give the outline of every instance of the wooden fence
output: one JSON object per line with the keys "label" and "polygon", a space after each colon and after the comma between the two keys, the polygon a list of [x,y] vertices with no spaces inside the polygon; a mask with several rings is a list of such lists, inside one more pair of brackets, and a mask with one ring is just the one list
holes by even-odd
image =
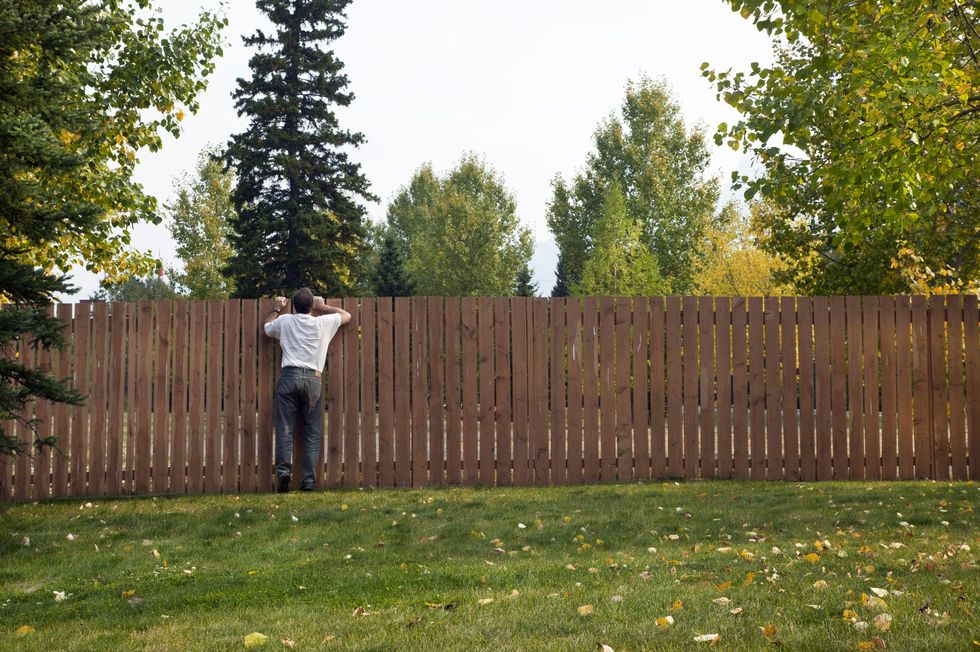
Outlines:
{"label": "wooden fence", "polygon": [[[964,479],[980,477],[980,315],[977,296],[781,298],[672,297],[555,299],[442,297],[344,299],[341,305],[355,316],[331,343],[324,380],[325,403],[320,486],[514,485],[584,483],[672,478],[740,478],[784,480],[932,478]],[[52,309],[65,322],[70,345],[62,352],[36,352],[24,342],[13,354],[70,378],[90,399],[78,408],[38,401],[27,409],[42,435],[58,434],[61,451],[0,460],[2,499],[23,501],[65,496],[269,491],[272,487],[273,397],[279,364],[278,345],[258,333],[271,300],[61,304]],[[12,426],[20,438],[31,438],[24,425]]]}

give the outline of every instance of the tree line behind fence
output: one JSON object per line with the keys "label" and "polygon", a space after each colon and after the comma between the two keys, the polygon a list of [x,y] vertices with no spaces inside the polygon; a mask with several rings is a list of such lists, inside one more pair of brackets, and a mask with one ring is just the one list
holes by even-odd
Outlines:
{"label": "tree line behind fence", "polygon": [[[331,343],[324,379],[324,442],[321,465],[321,486],[516,485],[582,483],[673,478],[742,478],[780,480],[925,478],[976,479],[980,473],[980,350],[977,296],[715,298],[709,297],[570,298],[436,297],[344,299],[336,302],[355,316]],[[23,416],[36,419],[39,433],[59,435],[59,450],[0,460],[3,500],[33,500],[64,496],[268,491],[272,488],[273,401],[280,360],[277,344],[259,333],[271,299],[60,304],[52,309],[66,324],[69,345],[62,351],[36,351],[23,341],[13,354],[72,379],[90,399],[80,407],[34,402]],[[20,438],[32,436],[23,424],[14,426]]]}

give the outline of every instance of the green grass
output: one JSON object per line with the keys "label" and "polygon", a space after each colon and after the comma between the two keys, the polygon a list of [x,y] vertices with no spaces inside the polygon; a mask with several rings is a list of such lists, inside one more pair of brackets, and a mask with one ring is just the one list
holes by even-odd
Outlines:
{"label": "green grass", "polygon": [[[892,650],[971,650],[979,637],[977,553],[980,537],[974,505],[980,489],[975,483],[771,483],[699,482],[552,488],[332,491],[302,494],[92,500],[11,506],[0,518],[0,649],[159,650],[242,649],[244,637],[255,630],[270,637],[265,649],[284,649],[283,639],[295,640],[295,649],[418,650],[594,650],[601,641],[616,650],[707,649],[710,644],[693,642],[696,635],[719,633],[718,649],[769,649],[777,641],[788,650],[853,650],[879,636]],[[862,603],[873,587],[889,591],[883,608]],[[872,619],[882,610],[893,617],[890,631],[877,633]],[[847,608],[870,626],[863,634],[842,616]],[[660,630],[654,620],[670,615],[675,624]],[[134,607],[121,595],[128,590],[143,601]],[[35,630],[19,638],[14,632],[25,624]],[[68,599],[56,604],[53,591],[65,591]],[[582,605],[593,605],[591,616],[577,613]]]}

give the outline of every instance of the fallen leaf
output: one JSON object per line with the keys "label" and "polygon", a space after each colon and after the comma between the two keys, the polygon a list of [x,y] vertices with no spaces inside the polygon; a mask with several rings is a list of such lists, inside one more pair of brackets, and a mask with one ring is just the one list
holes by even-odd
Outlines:
{"label": "fallen leaf", "polygon": [[71,533],[68,533],[66,537],[67,540],[70,541],[74,541],[76,538],[77,537],[73,534]]}
{"label": "fallen leaf", "polygon": [[729,604],[730,600],[728,597],[720,597],[713,599],[712,602],[717,605],[725,605]]}
{"label": "fallen leaf", "polygon": [[722,591],[726,590],[732,586],[732,584],[730,581],[726,581],[716,586],[717,590]]}
{"label": "fallen leaf", "polygon": [[714,634],[707,634],[695,636],[694,639],[695,642],[709,642],[715,645],[720,639],[720,635],[716,633]]}
{"label": "fallen leaf", "polygon": [[268,641],[268,636],[258,632],[254,632],[244,636],[244,648],[252,648],[265,645]]}
{"label": "fallen leaf", "polygon": [[745,585],[749,585],[753,584],[754,580],[754,573],[752,572],[748,572],[743,583]]}
{"label": "fallen leaf", "polygon": [[863,621],[858,621],[853,623],[852,623],[854,628],[858,631],[863,632],[867,630],[869,626],[867,622]]}
{"label": "fallen leaf", "polygon": [[491,603],[495,600],[492,598],[482,598],[478,600],[478,604],[481,605],[486,605]]}
{"label": "fallen leaf", "polygon": [[66,592],[62,591],[53,591],[54,597],[54,602],[59,603],[64,602],[67,598]]}
{"label": "fallen leaf", "polygon": [[671,610],[678,611],[683,610],[684,606],[683,602],[680,600],[676,600],[672,603],[671,608]]}
{"label": "fallen leaf", "polygon": [[846,609],[843,612],[843,619],[854,622],[858,619],[857,613],[852,610]]}
{"label": "fallen leaf", "polygon": [[815,553],[812,552],[805,555],[804,558],[807,561],[811,563],[815,563],[819,562],[819,556]]}
{"label": "fallen leaf", "polygon": [[664,617],[659,617],[655,619],[655,623],[659,629],[664,629],[674,624],[674,620],[672,616],[666,616]]}
{"label": "fallen leaf", "polygon": [[885,613],[881,613],[874,618],[874,622],[875,626],[879,631],[883,632],[887,632],[890,628],[893,619],[891,615]]}
{"label": "fallen leaf", "polygon": [[887,605],[885,601],[875,596],[870,596],[866,603],[869,608],[874,608],[883,610],[887,609]]}
{"label": "fallen leaf", "polygon": [[31,540],[29,536],[24,536],[22,540],[22,545],[26,547],[30,547]]}
{"label": "fallen leaf", "polygon": [[738,616],[742,615],[744,612],[744,608],[740,607],[736,607],[738,608],[731,609],[729,613],[733,615]]}
{"label": "fallen leaf", "polygon": [[295,515],[291,515],[291,518],[292,522],[296,523],[300,521],[299,520]]}
{"label": "fallen leaf", "polygon": [[614,603],[620,603],[624,600],[623,596],[619,595],[615,595],[611,596],[610,601]]}
{"label": "fallen leaf", "polygon": [[589,604],[578,607],[577,611],[580,616],[584,616],[591,615],[594,611],[593,606]]}
{"label": "fallen leaf", "polygon": [[365,616],[371,615],[364,606],[359,606],[352,612],[352,617]]}
{"label": "fallen leaf", "polygon": [[813,588],[820,589],[824,589],[828,587],[828,583],[824,580],[818,580],[812,584]]}
{"label": "fallen leaf", "polygon": [[614,652],[614,649],[608,645],[599,642],[598,647],[599,652]]}
{"label": "fallen leaf", "polygon": [[759,628],[763,635],[768,638],[772,638],[776,636],[776,627],[771,623]]}
{"label": "fallen leaf", "polygon": [[30,634],[35,633],[35,629],[28,625],[23,625],[15,630],[15,634],[18,638],[26,636]]}
{"label": "fallen leaf", "polygon": [[152,554],[154,558],[159,559],[161,558],[161,556],[158,550],[154,548],[152,551]]}
{"label": "fallen leaf", "polygon": [[889,591],[885,589],[873,587],[870,587],[869,590],[875,595],[880,598],[886,597],[889,593]]}
{"label": "fallen leaf", "polygon": [[136,594],[136,589],[132,589],[130,590],[122,591],[120,596],[124,599],[128,599],[132,597]]}
{"label": "fallen leaf", "polygon": [[295,645],[295,641],[291,639],[282,639],[281,642],[285,647],[292,649]]}

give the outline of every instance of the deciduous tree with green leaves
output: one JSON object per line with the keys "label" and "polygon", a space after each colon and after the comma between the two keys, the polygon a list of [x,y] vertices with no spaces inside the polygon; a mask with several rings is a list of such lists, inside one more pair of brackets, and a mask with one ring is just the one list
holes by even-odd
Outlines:
{"label": "deciduous tree with green leaves", "polygon": [[765,67],[753,62],[750,72],[702,68],[721,98],[743,115],[735,124],[720,124],[716,140],[751,153],[763,168],[759,176],[733,175],[736,187],[744,187],[746,197],[763,196],[776,208],[763,226],[765,248],[785,256],[790,264],[781,276],[803,292],[820,294],[973,291],[980,289],[980,69],[980,4],[961,0],[903,0],[889,3],[798,0],[727,0],[733,9],[775,39],[775,63]]}
{"label": "deciduous tree with green leaves", "polygon": [[168,228],[177,245],[176,249],[183,268],[175,274],[175,281],[188,290],[188,297],[195,299],[228,298],[234,290],[234,283],[222,273],[232,252],[229,240],[235,211],[231,196],[234,179],[234,170],[225,170],[219,159],[220,152],[212,148],[204,151],[199,155],[194,178],[184,178],[178,182],[176,198],[166,206]]}
{"label": "deciduous tree with green leaves", "polygon": [[642,241],[654,255],[661,274],[673,292],[684,293],[693,290],[692,271],[698,251],[698,244],[715,217],[715,206],[719,194],[717,180],[707,174],[710,156],[705,135],[699,127],[689,131],[666,83],[644,77],[628,84],[620,115],[612,115],[597,128],[594,137],[595,150],[588,155],[584,170],[568,184],[559,175],[553,182],[553,194],[546,219],[559,249],[557,282],[552,294],[558,297],[582,282],[586,262],[591,256],[596,225],[603,212],[606,189],[616,181],[622,185],[627,217],[641,227]]}
{"label": "deciduous tree with green leaves", "polygon": [[643,241],[643,229],[641,223],[628,215],[625,195],[621,183],[615,180],[605,189],[602,210],[594,228],[591,253],[585,264],[582,275],[582,281],[573,288],[575,294],[598,296],[625,296],[666,294],[669,290],[669,285],[661,276],[654,254]]}
{"label": "deciduous tree with green leaves", "polygon": [[388,227],[398,246],[407,253],[406,268],[420,295],[470,296],[475,295],[508,295],[513,293],[516,275],[532,256],[533,246],[530,232],[519,220],[513,195],[505,186],[499,174],[475,155],[465,155],[453,170],[441,178],[433,172],[431,165],[424,165],[389,205],[387,217]]}
{"label": "deciduous tree with green leaves", "polygon": [[11,355],[11,348],[19,339],[46,349],[63,343],[60,323],[48,315],[48,304],[68,286],[60,271],[79,263],[116,281],[134,273],[146,273],[158,264],[149,256],[129,249],[129,229],[140,220],[159,221],[155,203],[131,177],[140,149],[157,150],[162,144],[161,131],[178,136],[185,111],[193,111],[220,50],[220,32],[227,21],[213,13],[203,12],[194,24],[169,32],[153,13],[151,1],[32,0],[0,4],[0,136],[0,304],[0,366],[0,454],[28,453],[35,446],[49,442],[13,438],[9,426],[32,397],[75,403],[83,398],[67,384],[36,368],[27,368]]}
{"label": "deciduous tree with green leaves", "polygon": [[365,244],[365,211],[360,201],[376,201],[359,166],[348,157],[349,149],[364,143],[364,135],[341,129],[335,108],[349,106],[355,96],[347,90],[349,81],[335,52],[325,48],[346,32],[345,11],[351,0],[258,0],[257,5],[275,27],[272,33],[259,30],[243,42],[258,49],[250,61],[252,78],[240,81],[234,96],[239,114],[249,119],[248,129],[232,137],[226,160],[237,169],[237,181],[233,197],[237,213],[233,223],[233,250],[225,273],[235,280],[237,296],[249,298],[282,293],[307,286],[326,296],[346,296],[356,287],[359,255]]}

